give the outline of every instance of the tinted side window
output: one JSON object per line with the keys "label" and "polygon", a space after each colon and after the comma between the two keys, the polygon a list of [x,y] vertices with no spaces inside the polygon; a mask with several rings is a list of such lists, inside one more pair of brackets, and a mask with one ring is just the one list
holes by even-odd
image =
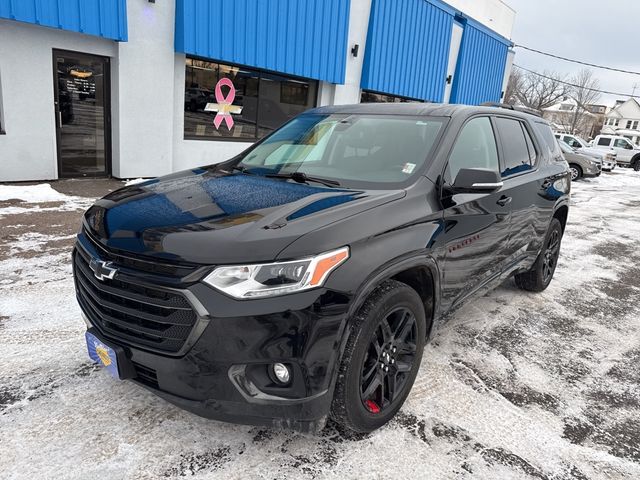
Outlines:
{"label": "tinted side window", "polygon": [[559,145],[557,142],[555,137],[552,132],[550,127],[547,124],[535,122],[535,126],[539,134],[538,136],[543,141],[542,146],[547,149],[547,153],[552,157],[556,157],[562,154],[561,153]]}
{"label": "tinted side window", "polygon": [[449,182],[454,181],[461,168],[488,168],[497,171],[499,170],[499,165],[496,141],[490,119],[487,117],[480,117],[471,120],[464,126],[456,142],[449,159],[447,176]]}
{"label": "tinted side window", "polygon": [[496,124],[499,132],[503,150],[504,170],[501,176],[506,176],[532,169],[529,151],[522,124],[520,121],[503,118],[496,118]]}
{"label": "tinted side window", "polygon": [[600,138],[598,141],[598,145],[601,146],[610,146],[611,140],[612,139],[606,138]]}

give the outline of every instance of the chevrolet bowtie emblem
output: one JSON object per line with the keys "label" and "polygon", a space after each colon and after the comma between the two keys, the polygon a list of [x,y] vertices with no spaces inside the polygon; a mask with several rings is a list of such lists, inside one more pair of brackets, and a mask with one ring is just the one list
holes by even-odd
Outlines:
{"label": "chevrolet bowtie emblem", "polygon": [[94,274],[94,275],[98,280],[102,281],[105,279],[113,279],[115,276],[118,270],[112,267],[112,262],[105,262],[100,260],[92,259],[90,262],[90,267]]}

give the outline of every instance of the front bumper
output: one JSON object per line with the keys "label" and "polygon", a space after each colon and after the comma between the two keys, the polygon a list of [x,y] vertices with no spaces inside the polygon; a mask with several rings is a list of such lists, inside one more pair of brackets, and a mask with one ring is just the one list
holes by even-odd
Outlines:
{"label": "front bumper", "polygon": [[[170,402],[204,417],[236,423],[291,428],[302,431],[316,431],[322,427],[329,413],[349,302],[348,297],[322,289],[274,298],[243,301],[235,300],[197,281],[180,289],[198,313],[198,321],[184,347],[175,352],[158,352],[148,346],[137,345],[129,338],[125,340],[104,329],[82,294],[82,290],[77,288],[78,299],[90,330],[109,346],[122,348],[131,367],[129,378]],[[288,386],[280,386],[270,375],[270,366],[276,362],[285,364],[291,368],[292,378]],[[146,283],[130,277],[124,269],[115,277],[124,282]],[[78,249],[87,240],[80,235]],[[163,288],[152,283],[154,289]]]}
{"label": "front bumper", "polygon": [[583,172],[583,176],[588,177],[595,177],[600,175],[602,171],[602,169],[601,164],[590,164]]}

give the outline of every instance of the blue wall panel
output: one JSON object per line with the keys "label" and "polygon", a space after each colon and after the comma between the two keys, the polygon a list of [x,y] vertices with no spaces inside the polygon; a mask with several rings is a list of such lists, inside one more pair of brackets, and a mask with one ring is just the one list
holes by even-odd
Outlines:
{"label": "blue wall panel", "polygon": [[425,0],[373,0],[370,19],[362,80],[361,85],[363,89],[424,100],[439,102],[443,100],[453,21],[453,12],[437,3],[432,3]]}
{"label": "blue wall panel", "polygon": [[120,41],[127,41],[127,27],[126,0],[0,0],[0,18],[13,20],[65,30],[73,31]]}
{"label": "blue wall panel", "polygon": [[350,0],[176,0],[176,32],[175,45],[176,51],[205,58],[243,65],[340,84],[344,82],[347,54],[347,44],[350,8]]}
{"label": "blue wall panel", "polygon": [[509,45],[508,41],[484,31],[468,22],[465,26],[452,90],[451,103],[477,105],[487,102],[500,102],[502,89]]}

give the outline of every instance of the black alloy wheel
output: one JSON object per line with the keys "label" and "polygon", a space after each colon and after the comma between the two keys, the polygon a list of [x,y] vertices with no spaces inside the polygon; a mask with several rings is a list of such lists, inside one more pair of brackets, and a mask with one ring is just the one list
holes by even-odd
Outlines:
{"label": "black alloy wheel", "polygon": [[515,282],[518,287],[526,291],[541,292],[547,288],[552,280],[558,263],[563,232],[562,226],[558,218],[553,218],[551,222],[543,243],[542,248],[535,262],[529,271],[522,272],[515,275]]}
{"label": "black alloy wheel", "polygon": [[544,283],[549,283],[555,271],[559,257],[561,234],[557,229],[554,229],[548,239],[545,251],[544,250],[543,266],[543,279]]}
{"label": "black alloy wheel", "polygon": [[427,324],[424,301],[412,287],[395,280],[386,280],[371,292],[358,312],[350,322],[348,339],[339,366],[330,416],[339,426],[357,433],[368,433],[388,423],[402,406],[412,387],[419,369],[427,336]]}
{"label": "black alloy wheel", "polygon": [[360,382],[360,394],[363,405],[373,414],[378,414],[393,404],[395,399],[401,395],[406,387],[407,379],[414,365],[416,354],[417,324],[415,316],[408,308],[399,308],[394,310],[381,319],[370,341],[361,371]]}

